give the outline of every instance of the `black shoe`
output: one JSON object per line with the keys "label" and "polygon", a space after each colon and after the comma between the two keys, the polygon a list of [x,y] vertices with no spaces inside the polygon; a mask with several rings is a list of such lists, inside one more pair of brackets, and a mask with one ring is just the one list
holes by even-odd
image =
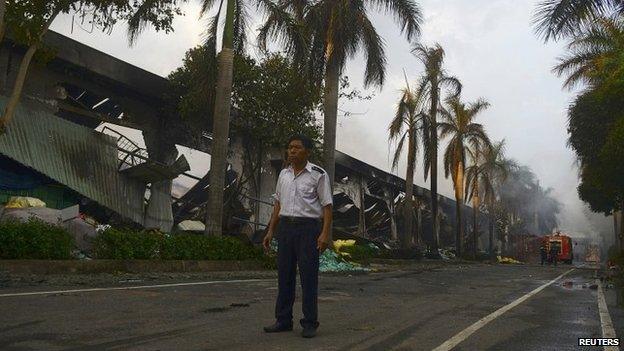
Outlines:
{"label": "black shoe", "polygon": [[301,334],[303,338],[312,338],[316,336],[316,328],[310,327],[304,327]]}
{"label": "black shoe", "polygon": [[274,325],[264,327],[264,331],[267,333],[275,333],[282,332],[290,331],[294,330],[292,324],[288,325],[277,323],[272,324]]}

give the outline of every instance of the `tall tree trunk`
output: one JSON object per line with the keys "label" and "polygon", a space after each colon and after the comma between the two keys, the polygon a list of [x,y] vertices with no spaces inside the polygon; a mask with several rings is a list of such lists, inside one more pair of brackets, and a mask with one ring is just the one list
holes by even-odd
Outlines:
{"label": "tall tree trunk", "polygon": [[422,207],[420,201],[416,204],[417,212],[417,231],[416,244],[420,247],[421,247],[424,241],[423,236],[423,228],[422,211]]}
{"label": "tall tree trunk", "polygon": [[493,246],[494,248],[493,242],[494,244],[494,202],[492,198],[490,198],[489,200],[488,198],[489,218],[489,250],[490,258],[494,260]]}
{"label": "tall tree trunk", "polygon": [[464,236],[464,229],[462,217],[463,195],[463,163],[460,161],[457,166],[456,173],[455,193],[456,201],[457,220],[456,241],[456,250],[458,258],[461,257],[462,251],[462,244]]}
{"label": "tall tree trunk", "polygon": [[615,246],[618,248],[618,252],[622,250],[621,241],[619,237],[618,222],[618,217],[620,217],[620,211],[614,211],[613,214],[614,235],[615,243],[614,241]]}
{"label": "tall tree trunk", "polygon": [[40,32],[36,42],[30,45],[20,63],[15,82],[11,94],[0,119],[0,134],[3,134],[8,124],[10,123],[14,116],[15,111],[19,103],[30,64],[34,55],[36,52],[44,36],[47,32],[50,26],[58,14],[58,12],[54,12],[50,17]]}
{"label": "tall tree trunk", "polygon": [[[473,207],[473,231],[472,240],[473,244],[472,253],[473,259],[476,259],[477,255],[477,241],[479,226],[478,227],[480,201],[479,194],[479,186],[478,181],[475,181],[474,184]],[[477,179],[477,177],[474,178]]]}
{"label": "tall tree trunk", "polygon": [[233,43],[234,0],[228,0],[224,30],[222,49],[218,56],[218,71],[213,119],[213,134],[210,175],[209,193],[205,218],[205,235],[222,236],[223,218],[223,204],[229,132],[231,99],[233,75],[233,60],[234,56]]}
{"label": "tall tree trunk", "polygon": [[365,181],[364,176],[361,176],[357,179],[358,183],[358,190],[360,195],[359,198],[359,204],[356,205],[359,207],[358,233],[363,237],[367,238],[366,219],[366,209],[365,200],[366,192],[364,186]]}
{"label": "tall tree trunk", "polygon": [[328,173],[333,188],[335,172],[335,158],[336,138],[337,114],[339,91],[339,68],[329,64],[326,68],[325,76],[324,99],[324,139],[323,143],[324,163],[325,169]]}
{"label": "tall tree trunk", "polygon": [[431,199],[432,226],[433,248],[436,255],[439,253],[437,251],[441,244],[440,239],[439,227],[438,192],[438,144],[437,121],[437,114],[439,102],[439,93],[437,84],[433,84],[431,92],[431,104],[429,113],[430,117],[430,153],[430,177],[431,183],[430,187]]}
{"label": "tall tree trunk", "polygon": [[0,0],[0,44],[4,39],[6,25],[5,23],[6,4],[6,1],[4,0]]}
{"label": "tall tree trunk", "polygon": [[411,126],[408,132],[408,156],[406,176],[405,201],[404,212],[405,224],[405,230],[401,237],[401,244],[403,248],[407,248],[410,246],[413,236],[413,211],[414,207],[413,194],[413,185],[415,162],[415,142],[416,142],[413,128]]}

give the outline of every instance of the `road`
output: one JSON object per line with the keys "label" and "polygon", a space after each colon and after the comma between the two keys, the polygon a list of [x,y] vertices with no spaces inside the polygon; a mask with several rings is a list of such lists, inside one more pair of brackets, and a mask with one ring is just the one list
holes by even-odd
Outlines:
{"label": "road", "polygon": [[[308,340],[299,337],[300,327],[289,333],[264,334],[261,327],[272,323],[276,284],[273,278],[219,282],[201,282],[195,285],[141,287],[131,290],[107,290],[43,293],[35,295],[11,295],[47,290],[86,289],[86,287],[48,287],[0,289],[0,350],[330,350],[460,350],[581,350],[576,341],[581,337],[602,337],[602,327],[598,304],[598,291],[589,288],[595,281],[595,271],[567,266],[553,267],[486,265],[454,265],[430,270],[404,268],[398,271],[349,276],[322,276],[319,307],[321,327],[316,338]],[[624,335],[622,311],[613,303],[613,290],[607,290],[607,306],[618,336]],[[295,318],[300,318],[300,302],[298,298]],[[587,350],[602,350],[600,346]]]}

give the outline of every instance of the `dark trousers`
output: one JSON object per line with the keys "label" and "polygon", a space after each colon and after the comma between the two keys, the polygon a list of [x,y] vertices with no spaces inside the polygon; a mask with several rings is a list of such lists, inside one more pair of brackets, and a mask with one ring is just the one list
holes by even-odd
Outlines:
{"label": "dark trousers", "polygon": [[317,247],[317,239],[321,229],[321,224],[317,221],[311,221],[303,223],[291,223],[280,220],[277,231],[278,249],[278,294],[275,311],[275,316],[278,323],[291,326],[293,318],[293,305],[295,300],[296,286],[296,273],[298,265],[302,290],[302,309],[304,317],[300,322],[302,326],[318,327],[318,309],[317,305],[318,289],[319,255]]}

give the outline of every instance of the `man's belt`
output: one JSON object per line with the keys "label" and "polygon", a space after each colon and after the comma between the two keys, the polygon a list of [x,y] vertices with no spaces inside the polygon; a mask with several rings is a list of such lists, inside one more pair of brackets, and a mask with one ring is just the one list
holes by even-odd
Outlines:
{"label": "man's belt", "polygon": [[322,220],[320,218],[306,217],[281,216],[279,217],[281,222],[282,221],[286,223],[295,224],[305,224],[318,223]]}

